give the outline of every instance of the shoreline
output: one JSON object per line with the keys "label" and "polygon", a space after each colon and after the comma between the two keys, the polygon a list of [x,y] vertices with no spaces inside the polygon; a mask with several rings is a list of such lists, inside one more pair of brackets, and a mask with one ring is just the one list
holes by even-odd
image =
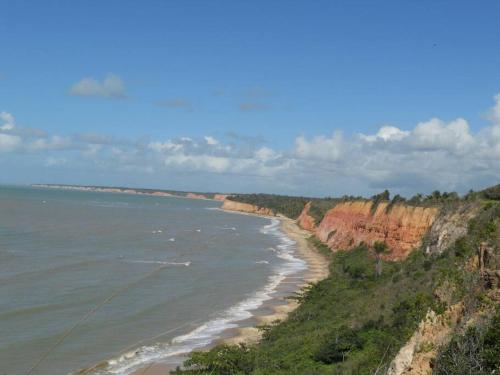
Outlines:
{"label": "shoreline", "polygon": [[[286,295],[274,297],[270,300],[265,302],[262,307],[272,309],[273,313],[264,315],[254,314],[254,319],[261,325],[270,324],[278,320],[281,321],[287,319],[288,315],[298,307],[299,303],[294,300],[287,299],[287,297],[301,290],[310,283],[315,283],[322,280],[328,276],[328,263],[324,256],[310,246],[307,239],[311,234],[307,231],[302,229],[296,224],[294,220],[281,216],[276,218],[281,221],[280,229],[290,238],[296,242],[296,256],[307,263],[307,270],[300,272],[301,276],[287,276],[280,284],[277,289],[277,293]],[[258,342],[261,337],[260,331],[254,326],[243,326],[236,328],[237,334],[236,336],[221,340],[216,344],[235,344],[244,343],[249,344]],[[284,284],[291,283],[296,285],[291,292],[283,293]],[[272,305],[277,301],[283,301],[283,304]],[[258,216],[269,218],[269,216],[257,215]]]}
{"label": "shoreline", "polygon": [[[261,325],[270,324],[278,320],[282,321],[287,319],[288,315],[298,307],[300,303],[287,298],[311,283],[315,283],[328,277],[329,272],[328,268],[329,264],[325,257],[315,249],[311,247],[307,239],[311,236],[311,233],[299,227],[295,220],[282,216],[271,216],[221,209],[223,212],[255,216],[271,219],[276,219],[280,221],[280,230],[289,238],[295,242],[295,255],[306,263],[307,268],[282,280],[275,291],[276,296],[265,302],[257,309],[252,312],[252,317],[244,321],[236,328],[229,329],[225,333],[225,337],[214,341],[202,350],[206,350],[221,344],[236,345],[241,343],[250,344],[257,343],[261,337],[261,333],[257,327]],[[173,364],[158,362],[152,362],[134,371],[129,375],[167,375],[182,363]],[[189,353],[185,353],[182,357],[186,358]]]}

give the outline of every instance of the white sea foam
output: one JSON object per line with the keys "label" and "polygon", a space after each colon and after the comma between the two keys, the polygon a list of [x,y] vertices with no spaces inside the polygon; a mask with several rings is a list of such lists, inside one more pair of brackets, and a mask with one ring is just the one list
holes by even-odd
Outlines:
{"label": "white sea foam", "polygon": [[271,223],[261,228],[261,232],[278,238],[280,242],[275,251],[277,256],[286,262],[275,269],[275,274],[270,276],[266,285],[251,296],[223,312],[213,319],[208,321],[187,333],[176,337],[169,343],[160,343],[141,347],[135,350],[125,353],[118,357],[108,361],[108,367],[95,373],[101,375],[126,375],[148,363],[163,360],[203,348],[221,337],[222,333],[228,329],[238,327],[238,322],[252,317],[252,311],[257,309],[266,301],[270,300],[281,282],[288,276],[305,269],[307,267],[304,261],[294,256],[295,242],[279,230],[280,221],[272,218]]}
{"label": "white sea foam", "polygon": [[220,227],[220,229],[225,230],[229,230],[236,231],[237,228],[235,227],[228,227],[224,226],[226,227]]}
{"label": "white sea foam", "polygon": [[260,260],[262,261],[255,261],[256,264],[269,264],[269,262],[265,260]]}
{"label": "white sea foam", "polygon": [[169,238],[168,241],[173,242],[175,242],[175,238],[173,237],[171,238]]}
{"label": "white sea foam", "polygon": [[145,260],[124,260],[125,263],[132,263],[151,264],[170,265],[179,265],[188,266],[192,263],[190,261],[186,262],[173,262],[163,261]]}

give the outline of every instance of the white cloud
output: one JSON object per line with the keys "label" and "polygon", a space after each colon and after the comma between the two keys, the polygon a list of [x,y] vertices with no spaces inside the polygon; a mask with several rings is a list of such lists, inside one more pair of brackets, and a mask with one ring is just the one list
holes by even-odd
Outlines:
{"label": "white cloud", "polygon": [[341,132],[335,132],[331,137],[319,136],[315,137],[310,141],[302,136],[296,138],[295,143],[295,153],[298,157],[308,159],[328,160],[333,161],[338,160],[342,153],[342,149],[343,141]]}
{"label": "white cloud", "polygon": [[62,166],[66,164],[67,163],[67,159],[65,158],[48,157],[46,157],[44,165],[47,167]]}
{"label": "white cloud", "polygon": [[265,162],[275,159],[279,157],[279,154],[277,153],[273,150],[267,147],[262,147],[255,151],[255,155],[256,159]]}
{"label": "white cloud", "polygon": [[210,145],[214,146],[219,144],[219,141],[213,137],[211,136],[205,136],[204,138],[207,144]]}
{"label": "white cloud", "polygon": [[428,121],[418,124],[411,134],[411,141],[414,146],[420,149],[429,150],[443,150],[462,153],[468,151],[469,147],[474,145],[475,141],[474,137],[470,133],[468,123],[463,119],[459,118],[447,124],[438,119],[434,118]]}
{"label": "white cloud", "polygon": [[72,141],[68,138],[55,135],[49,138],[39,138],[35,140],[28,144],[28,150],[36,152],[48,150],[67,149],[72,147]]}
{"label": "white cloud", "polygon": [[125,86],[122,80],[119,76],[112,74],[108,74],[101,82],[91,77],[86,77],[74,84],[70,89],[70,94],[77,96],[98,96],[112,98],[122,98],[126,97],[126,91]]}
{"label": "white cloud", "polygon": [[205,155],[187,155],[183,153],[177,153],[167,156],[164,160],[164,165],[166,166],[178,168],[185,168],[197,171],[224,172],[230,167],[230,161],[228,158],[224,157]]}
{"label": "white cloud", "polygon": [[[0,130],[0,150],[3,154],[16,151],[16,159],[24,154],[37,155],[39,165],[72,168],[76,166],[113,175],[122,174],[125,181],[136,173],[154,173],[158,177],[189,176],[200,185],[190,187],[196,189],[206,188],[207,175],[218,184],[216,190],[237,191],[238,186],[246,191],[265,189],[270,191],[278,187],[286,189],[274,192],[305,194],[369,194],[385,188],[404,194],[437,189],[461,191],[500,182],[500,118],[495,113],[500,101],[500,96],[496,96],[489,125],[476,132],[472,132],[467,121],[461,118],[448,122],[434,118],[404,130],[392,125],[385,125],[372,134],[360,134],[352,138],[344,138],[340,132],[333,132],[332,136],[297,137],[291,147],[280,150],[262,145],[263,141],[256,142],[253,138],[229,136],[219,139],[209,136],[198,138],[185,137],[147,142],[118,139],[97,134],[68,136],[48,135],[40,131],[27,131],[18,125],[10,131]],[[14,117],[2,111],[1,119],[4,123],[15,124]],[[227,174],[235,174],[238,178],[230,178]],[[156,180],[152,180],[147,184],[154,185]]]}
{"label": "white cloud", "polygon": [[10,152],[15,151],[20,148],[22,144],[22,140],[19,136],[0,133],[0,152]]}
{"label": "white cloud", "polygon": [[182,150],[184,144],[180,143],[175,143],[170,140],[168,140],[164,142],[152,142],[148,144],[148,147],[152,150],[156,151],[157,152],[176,152]]}
{"label": "white cloud", "polygon": [[379,130],[375,135],[365,135],[361,134],[360,137],[364,140],[370,142],[374,142],[380,140],[387,142],[392,141],[400,141],[404,138],[408,136],[410,132],[402,130],[394,126],[384,125]]}
{"label": "white cloud", "polygon": [[7,112],[4,111],[0,112],[0,119],[4,123],[0,126],[0,130],[5,131],[13,130],[15,127],[15,121],[14,116]]}
{"label": "white cloud", "polygon": [[488,116],[494,124],[499,124],[500,126],[500,93],[494,96],[495,104],[491,109],[489,112],[489,116]]}

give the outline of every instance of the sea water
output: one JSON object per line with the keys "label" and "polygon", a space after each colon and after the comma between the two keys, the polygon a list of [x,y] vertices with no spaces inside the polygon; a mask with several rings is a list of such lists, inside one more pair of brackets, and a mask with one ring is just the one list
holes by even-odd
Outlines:
{"label": "sea water", "polygon": [[218,209],[221,203],[214,201],[115,193],[105,193],[2,186],[0,190],[0,375],[23,375],[29,373],[40,375],[63,375],[103,362],[103,367],[94,374],[127,374],[151,361],[174,361],[178,354],[204,347],[220,337],[225,330],[235,327],[272,296],[280,282],[287,276],[305,268],[305,263],[294,256],[295,243],[280,232],[278,220],[224,212]]}

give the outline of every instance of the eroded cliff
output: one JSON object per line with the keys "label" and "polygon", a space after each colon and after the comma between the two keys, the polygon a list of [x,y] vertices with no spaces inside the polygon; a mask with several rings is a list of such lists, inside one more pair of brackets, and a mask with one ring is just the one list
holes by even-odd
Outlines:
{"label": "eroded cliff", "polygon": [[313,203],[309,202],[308,202],[297,219],[297,222],[301,228],[302,228],[309,231],[314,232],[316,231],[316,224],[314,219],[310,214],[311,204]]}
{"label": "eroded cliff", "polygon": [[251,204],[233,201],[229,199],[225,199],[221,207],[221,208],[226,210],[243,212],[261,215],[272,216],[276,216],[272,209],[257,206]]}
{"label": "eroded cliff", "polygon": [[333,251],[353,248],[363,242],[371,247],[376,241],[385,242],[389,249],[388,253],[383,256],[387,259],[396,260],[405,258],[413,249],[420,246],[424,235],[432,225],[438,213],[438,208],[415,207],[402,204],[397,204],[388,208],[388,202],[383,202],[378,204],[375,210],[372,210],[372,201],[351,201],[338,204],[327,212],[315,232],[316,236],[330,247]]}
{"label": "eroded cliff", "polygon": [[194,199],[207,199],[206,195],[194,193],[188,192],[185,197],[187,198]]}

